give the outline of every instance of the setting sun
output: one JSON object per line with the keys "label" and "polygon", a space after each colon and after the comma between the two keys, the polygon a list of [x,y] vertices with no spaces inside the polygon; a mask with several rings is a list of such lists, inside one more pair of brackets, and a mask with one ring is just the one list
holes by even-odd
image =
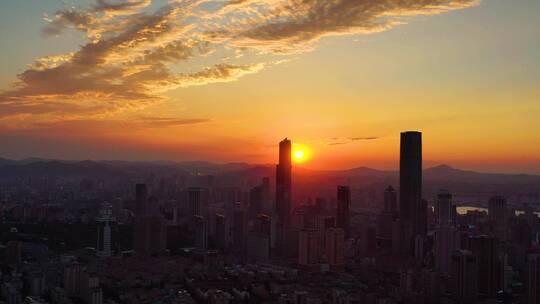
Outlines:
{"label": "setting sun", "polygon": [[292,160],[296,163],[303,163],[307,161],[311,158],[311,152],[309,148],[303,145],[298,144],[294,143],[296,144],[293,144],[292,153]]}

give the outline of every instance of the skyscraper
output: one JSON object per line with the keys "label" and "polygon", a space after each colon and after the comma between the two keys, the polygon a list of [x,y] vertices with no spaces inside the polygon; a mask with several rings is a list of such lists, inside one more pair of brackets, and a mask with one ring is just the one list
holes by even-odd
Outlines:
{"label": "skyscraper", "polygon": [[384,208],[383,212],[379,215],[378,219],[378,223],[377,236],[387,243],[391,242],[392,236],[392,230],[393,224],[397,217],[397,194],[395,190],[392,186],[388,186],[384,192]]}
{"label": "skyscraper", "polygon": [[326,230],[325,243],[325,253],[327,261],[330,265],[344,265],[344,234],[343,229],[339,228],[330,228]]}
{"label": "skyscraper", "polygon": [[452,194],[445,190],[440,190],[437,196],[436,211],[435,209],[437,221],[437,225],[451,225],[453,222],[453,213],[452,198]]}
{"label": "skyscraper", "polygon": [[195,237],[195,246],[198,251],[203,252],[208,248],[208,227],[206,219],[203,217],[198,215],[194,215]]}
{"label": "skyscraper", "polygon": [[201,216],[203,215],[202,208],[202,189],[197,187],[192,187],[188,189],[188,214],[191,216]]}
{"label": "skyscraper", "polygon": [[488,215],[491,222],[493,226],[493,234],[501,240],[506,240],[507,236],[508,224],[507,210],[506,205],[507,205],[506,198],[499,196],[495,196],[490,198],[488,208]]}
{"label": "skyscraper", "polygon": [[528,304],[535,304],[540,303],[540,255],[534,254],[529,256],[528,273],[528,278],[527,282],[528,286],[527,291],[528,289]]}
{"label": "skyscraper", "polygon": [[100,215],[96,218],[97,230],[97,245],[96,249],[97,251],[97,255],[101,257],[110,257],[112,254],[112,236],[113,228],[116,223],[116,219],[112,215],[112,210],[107,209],[100,210]]}
{"label": "skyscraper", "polygon": [[500,258],[500,248],[499,241],[497,238],[485,236],[478,236],[469,238],[470,249],[477,258],[479,275],[478,280],[478,291],[487,296],[495,296],[498,291],[502,288],[503,273],[502,268],[502,264]]}
{"label": "skyscraper", "polygon": [[417,235],[425,235],[427,227],[425,227],[427,212],[421,209],[426,207],[422,200],[421,194],[422,184],[422,133],[414,131],[401,132],[400,157],[400,220],[405,230],[404,234],[407,239],[406,241],[410,241],[412,253],[413,247],[413,241]]}
{"label": "skyscraper", "polygon": [[337,210],[336,223],[336,227],[341,228],[344,230],[345,237],[346,239],[350,237],[350,195],[350,190],[348,186],[337,186]]}
{"label": "skyscraper", "polygon": [[292,180],[291,175],[292,170],[291,157],[291,141],[286,138],[279,143],[279,163],[276,167],[276,209],[279,219],[286,227],[289,222],[292,207],[291,188],[291,184]]}
{"label": "skyscraper", "polygon": [[478,266],[477,257],[471,252],[467,250],[457,250],[452,253],[451,260],[451,273],[453,292],[455,298],[461,303],[473,303],[477,293],[478,273]]}
{"label": "skyscraper", "polygon": [[137,216],[141,216],[145,214],[147,210],[145,210],[147,205],[147,197],[148,193],[146,184],[136,184],[136,198],[135,215]]}
{"label": "skyscraper", "polygon": [[157,199],[155,198],[148,199],[146,185],[144,184],[136,184],[136,208],[137,210],[133,225],[134,231],[133,235],[134,239],[134,249],[137,254],[144,256],[156,255],[161,254],[166,250],[166,228],[163,216],[158,212],[156,207],[157,203]]}
{"label": "skyscraper", "polygon": [[313,229],[302,229],[299,234],[299,248],[298,263],[301,265],[311,265],[318,264],[320,256],[319,234],[317,230]]}

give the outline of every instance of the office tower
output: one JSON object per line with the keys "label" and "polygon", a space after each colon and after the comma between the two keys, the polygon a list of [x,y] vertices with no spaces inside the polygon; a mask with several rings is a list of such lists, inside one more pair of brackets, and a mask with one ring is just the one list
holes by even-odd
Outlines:
{"label": "office tower", "polygon": [[395,190],[392,186],[389,186],[385,189],[384,194],[384,212],[397,212],[397,194]]}
{"label": "office tower", "polygon": [[298,263],[301,265],[311,265],[318,264],[320,256],[319,235],[317,230],[313,229],[302,229],[299,233],[299,248]]}
{"label": "office tower", "polygon": [[81,297],[84,303],[91,304],[103,304],[103,297],[102,290],[99,286],[99,278],[97,275],[84,271],[81,276]]}
{"label": "office tower", "polygon": [[391,241],[392,237],[392,229],[393,223],[397,218],[397,194],[395,190],[392,186],[388,186],[384,192],[384,207],[383,212],[379,215],[378,219],[377,236],[383,240],[387,242]]}
{"label": "office tower", "polygon": [[288,225],[292,208],[291,185],[292,179],[291,174],[292,170],[291,157],[291,141],[286,138],[279,143],[279,163],[276,167],[276,210],[280,221],[286,226]]}
{"label": "office tower", "polygon": [[506,198],[505,198],[501,196],[492,196],[489,201],[488,212],[489,218],[494,221],[502,221],[506,219]]}
{"label": "office tower", "polygon": [[376,249],[377,242],[376,237],[376,228],[368,224],[363,224],[359,232],[359,237],[357,241],[358,249],[358,253],[362,255],[371,255],[375,253]]}
{"label": "office tower", "polygon": [[448,225],[438,225],[435,230],[434,247],[435,261],[435,265],[438,270],[444,274],[448,274],[451,269],[451,254],[456,250],[460,249],[460,233],[455,227]]}
{"label": "office tower", "polygon": [[500,254],[499,241],[497,238],[486,236],[478,236],[469,238],[470,251],[476,256],[478,263],[478,273],[480,274],[478,278],[478,291],[482,294],[490,297],[495,295],[502,287],[503,275],[502,268],[502,264],[500,260]]}
{"label": "office tower", "polygon": [[315,202],[316,209],[319,214],[325,212],[327,208],[327,203],[325,198],[317,198],[316,197]]}
{"label": "office tower", "polygon": [[137,216],[141,216],[145,214],[148,210],[146,210],[147,204],[147,199],[148,193],[146,184],[136,184],[136,200],[135,215]]}
{"label": "office tower", "polygon": [[5,258],[9,265],[17,265],[21,262],[22,254],[22,242],[14,240],[10,240],[12,241],[8,241],[6,251]]}
{"label": "office tower", "polygon": [[64,270],[64,289],[68,295],[73,296],[79,296],[81,291],[81,286],[82,266],[76,262],[75,264],[67,265]]}
{"label": "office tower", "polygon": [[420,132],[401,132],[400,155],[400,219],[405,230],[404,233],[406,240],[410,242],[410,253],[413,253],[414,243],[414,239],[416,239],[416,235],[425,235],[427,228],[427,211],[422,208],[427,208],[426,204],[422,201],[422,136]]}
{"label": "office tower", "polygon": [[247,236],[247,213],[244,207],[240,203],[236,203],[234,208],[233,215],[233,228],[232,226],[233,232],[233,245],[235,250],[244,252],[245,248]]}
{"label": "office tower", "polygon": [[337,186],[337,210],[336,223],[336,227],[344,229],[345,237],[346,239],[350,238],[350,190],[348,186]]}
{"label": "office tower", "polygon": [[437,199],[435,208],[436,216],[436,220],[438,225],[453,225],[453,216],[452,195],[446,190],[440,190],[437,195]]}
{"label": "office tower", "polygon": [[99,215],[96,219],[97,229],[97,244],[96,248],[98,256],[103,257],[110,257],[112,254],[112,235],[113,229],[116,224],[116,219],[112,215],[112,210],[108,209],[101,209]]}
{"label": "office tower", "polygon": [[202,193],[202,189],[197,187],[192,187],[188,189],[188,215],[191,216],[201,216],[203,215],[202,198],[203,194]]}
{"label": "office tower", "polygon": [[263,213],[267,211],[271,211],[270,208],[270,185],[269,178],[264,177],[261,184],[251,189],[249,193],[249,213],[250,219],[254,219],[258,214]]}
{"label": "office tower", "polygon": [[270,217],[264,214],[259,214],[255,220],[253,230],[249,232],[248,239],[247,250],[248,258],[252,261],[268,261],[270,257],[270,248],[271,226],[271,222]]}
{"label": "office tower", "polygon": [[319,215],[317,218],[316,227],[315,227],[319,232],[319,233],[321,252],[324,252],[326,247],[326,234],[327,230],[331,228],[335,228],[335,217],[323,215]]}
{"label": "office tower", "polygon": [[139,210],[134,219],[133,227],[134,231],[133,235],[134,241],[134,249],[136,253],[141,256],[148,256],[161,254],[165,252],[166,248],[166,229],[164,217],[157,211],[157,199],[153,198],[147,198],[146,184],[136,184],[137,208]]}
{"label": "office tower", "polygon": [[505,198],[501,196],[495,196],[490,198],[488,208],[488,215],[494,229],[493,230],[495,236],[502,240],[507,240],[507,211],[506,207],[507,203]]}
{"label": "office tower", "polygon": [[228,242],[228,234],[227,219],[225,215],[221,214],[216,214],[215,219],[215,232],[216,248],[224,252],[227,248]]}
{"label": "office tower", "polygon": [[470,251],[466,250],[457,250],[452,253],[451,260],[452,291],[455,298],[459,303],[473,303],[477,295],[477,286],[479,278],[478,265],[477,257]]}
{"label": "office tower", "polygon": [[528,304],[536,304],[540,303],[540,255],[534,254],[529,256],[528,263],[528,278],[527,283],[528,289],[527,287],[528,295]]}
{"label": "office tower", "polygon": [[325,253],[327,262],[331,265],[344,265],[344,233],[343,229],[339,228],[330,228],[326,230],[325,243]]}
{"label": "office tower", "polygon": [[208,228],[206,219],[204,217],[197,215],[194,216],[195,239],[195,248],[200,252],[204,252],[207,250],[208,246]]}
{"label": "office tower", "polygon": [[266,214],[271,214],[274,212],[273,207],[272,197],[270,185],[270,178],[265,176],[262,180],[262,212]]}

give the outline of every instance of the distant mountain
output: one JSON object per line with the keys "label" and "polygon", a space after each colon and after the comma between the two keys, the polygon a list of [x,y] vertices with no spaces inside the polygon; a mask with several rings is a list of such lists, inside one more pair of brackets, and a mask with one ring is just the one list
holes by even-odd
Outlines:
{"label": "distant mountain", "polygon": [[514,174],[486,173],[462,170],[453,168],[447,165],[441,165],[433,167],[424,170],[423,174],[423,178],[427,180],[440,180],[462,182],[498,182],[502,183],[511,182],[519,182],[523,183],[536,182],[540,183],[540,175]]}
{"label": "distant mountain", "polygon": [[[255,181],[263,177],[269,177],[273,179],[275,175],[275,164],[261,164],[233,163],[221,164],[204,161],[177,162],[171,161],[95,161],[89,160],[79,161],[49,160],[34,158],[22,160],[13,160],[0,158],[0,179],[32,177],[49,177],[53,176],[65,178],[137,178],[150,173],[164,175],[169,175],[181,173],[190,173],[196,175],[203,175],[210,174],[225,180],[238,180],[237,177]],[[540,175],[508,174],[485,173],[456,169],[446,165],[441,165],[425,169],[423,173],[424,189],[425,193],[434,193],[444,187],[456,193],[540,193]],[[293,171],[295,183],[299,188],[316,189],[322,185],[333,186],[339,184],[349,184],[361,187],[380,187],[387,185],[399,186],[399,176],[398,171],[390,171],[378,170],[366,167],[361,167],[344,170],[313,170],[305,168],[297,167]]]}

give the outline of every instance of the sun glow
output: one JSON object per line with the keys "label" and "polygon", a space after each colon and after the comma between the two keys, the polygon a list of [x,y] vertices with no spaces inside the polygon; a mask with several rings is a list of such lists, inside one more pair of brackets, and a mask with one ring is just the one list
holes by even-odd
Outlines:
{"label": "sun glow", "polygon": [[308,160],[309,159],[311,154],[308,148],[301,146],[297,144],[294,144],[292,151],[292,160],[296,163],[302,163]]}

